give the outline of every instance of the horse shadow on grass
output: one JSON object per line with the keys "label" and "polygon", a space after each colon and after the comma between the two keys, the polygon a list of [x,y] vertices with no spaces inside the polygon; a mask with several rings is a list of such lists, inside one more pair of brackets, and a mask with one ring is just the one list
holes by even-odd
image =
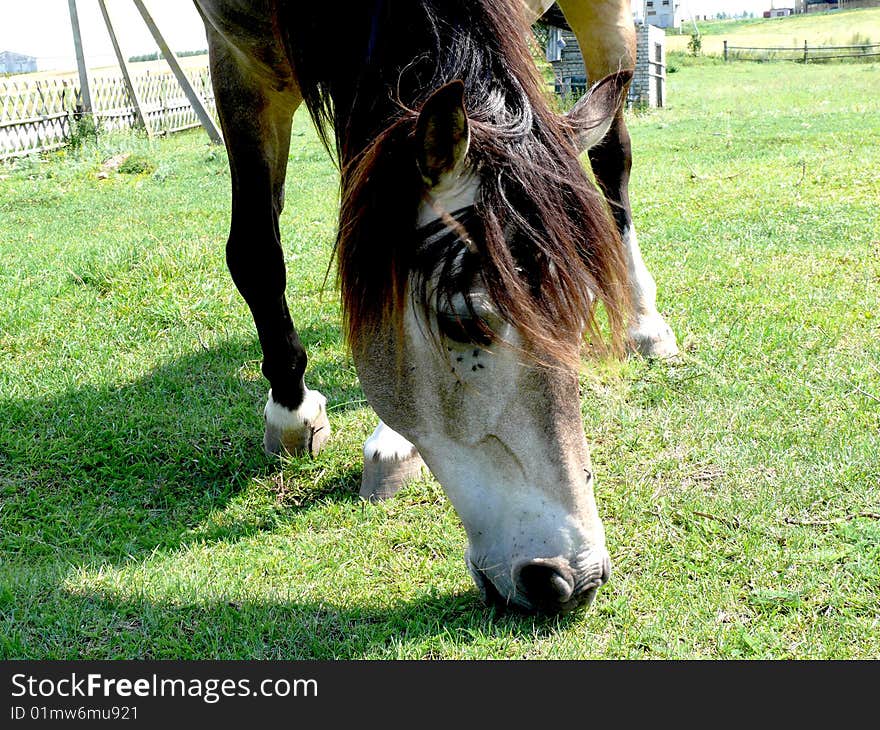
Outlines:
{"label": "horse shadow on grass", "polygon": [[80,622],[77,630],[87,637],[102,636],[92,655],[82,653],[82,646],[59,648],[71,658],[204,659],[312,660],[357,659],[439,659],[457,655],[466,658],[498,658],[498,645],[522,641],[526,651],[533,651],[535,640],[550,637],[576,619],[570,616],[555,618],[529,617],[485,607],[475,589],[464,592],[435,592],[385,605],[338,605],[333,602],[271,601],[252,602],[218,601],[188,605],[122,599],[118,596],[66,594],[63,599],[73,604]]}
{"label": "horse shadow on grass", "polygon": [[[262,407],[268,386],[259,374],[260,351],[257,343],[228,341],[216,347],[202,349],[161,366],[137,380],[121,385],[83,386],[45,398],[0,399],[0,495],[3,501],[0,524],[0,549],[39,558],[58,553],[93,556],[104,561],[135,557],[156,548],[179,544],[184,532],[201,522],[210,511],[222,506],[254,477],[267,476],[278,470],[278,460],[266,457],[262,450]],[[346,378],[345,363],[322,363],[317,381],[334,402],[356,403],[363,398],[355,379]],[[305,332],[304,341],[327,334]],[[341,500],[356,497],[331,489]]]}
{"label": "horse shadow on grass", "polygon": [[[17,398],[0,401],[0,553],[0,656],[27,658],[76,657],[318,657],[388,655],[394,642],[406,637],[427,639],[470,631],[491,619],[473,589],[461,595],[431,595],[388,606],[352,606],[273,600],[242,605],[218,601],[186,606],[69,587],[68,575],[119,567],[165,552],[172,553],[194,542],[236,541],[273,529],[274,522],[246,509],[217,524],[208,518],[224,509],[252,479],[272,479],[280,465],[263,455],[261,408],[267,387],[257,370],[261,352],[255,342],[227,341],[217,347],[204,348],[159,367],[137,380],[123,385],[83,386],[46,398]],[[321,343],[338,336],[338,329],[318,327],[301,331],[304,342],[315,350],[310,385],[324,391],[338,412],[363,405],[363,396],[346,361],[322,356]],[[317,484],[307,497],[356,504],[360,465],[353,462]],[[532,623],[503,618],[511,631],[535,632]],[[280,506],[287,513],[310,508],[306,502]]]}

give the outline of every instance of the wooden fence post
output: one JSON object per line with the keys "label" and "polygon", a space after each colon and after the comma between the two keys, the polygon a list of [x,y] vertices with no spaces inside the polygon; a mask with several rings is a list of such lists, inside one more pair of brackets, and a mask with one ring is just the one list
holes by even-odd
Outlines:
{"label": "wooden fence post", "polygon": [[805,65],[808,61],[808,42],[806,39],[804,42],[804,63]]}
{"label": "wooden fence post", "polygon": [[727,62],[728,60],[728,42],[729,41],[725,40],[723,41],[724,47],[723,53],[724,61]]}
{"label": "wooden fence post", "polygon": [[37,136],[38,144],[44,144],[46,139],[45,135],[48,111],[46,104],[45,96],[42,89],[41,83],[38,81],[36,84],[36,89],[38,93],[40,101],[40,110],[34,109],[42,118],[37,127]]}
{"label": "wooden fence post", "polygon": [[223,143],[222,134],[205,107],[203,102],[186,76],[175,56],[169,47],[142,0],[134,0],[134,3],[178,81],[199,120],[213,142],[218,145]]}
{"label": "wooden fence post", "polygon": [[91,114],[93,110],[91,94],[80,29],[77,9],[76,0],[68,0],[70,18],[73,35],[78,68],[82,101],[82,110],[84,113]]}
{"label": "wooden fence post", "polygon": [[106,0],[98,0],[113,47],[130,97],[135,109],[136,116],[145,129],[148,136],[153,136],[152,129],[146,114],[139,94],[136,88],[126,59],[118,42],[116,35],[106,4]]}

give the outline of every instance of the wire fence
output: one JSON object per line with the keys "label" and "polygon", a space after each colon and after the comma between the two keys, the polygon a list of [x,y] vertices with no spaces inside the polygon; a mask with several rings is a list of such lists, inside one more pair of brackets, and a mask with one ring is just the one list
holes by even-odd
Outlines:
{"label": "wire fence", "polygon": [[[40,151],[49,151],[66,145],[83,115],[82,95],[78,82],[70,79],[24,80],[12,78],[0,79],[0,160]],[[199,119],[171,71],[148,71],[133,77],[133,82],[142,101],[142,109],[154,133],[168,134],[199,126]],[[111,131],[132,128],[138,124],[136,111],[122,76],[96,76],[90,80],[94,120],[99,131]],[[199,67],[186,70],[187,77],[211,114],[217,117],[208,67]]]}
{"label": "wire fence", "polygon": [[725,39],[723,53],[725,61],[739,60],[760,61],[791,61],[803,63],[848,60],[864,60],[871,61],[880,57],[880,44],[866,43],[862,44],[834,46],[827,45],[811,46],[806,40],[802,46],[778,47],[749,47],[729,45]]}

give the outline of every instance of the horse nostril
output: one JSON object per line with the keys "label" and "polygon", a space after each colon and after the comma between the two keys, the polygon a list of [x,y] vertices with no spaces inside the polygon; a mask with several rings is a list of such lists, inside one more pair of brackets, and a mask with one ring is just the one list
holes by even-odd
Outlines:
{"label": "horse nostril", "polygon": [[569,601],[573,593],[573,584],[567,570],[546,561],[536,561],[526,563],[520,567],[516,576],[516,582],[518,589],[522,591],[530,602],[537,606],[559,606]]}

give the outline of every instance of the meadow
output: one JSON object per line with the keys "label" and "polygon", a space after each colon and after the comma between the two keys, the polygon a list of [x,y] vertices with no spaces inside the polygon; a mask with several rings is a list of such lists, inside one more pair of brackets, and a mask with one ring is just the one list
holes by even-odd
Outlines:
{"label": "meadow", "polygon": [[[327,271],[335,226],[337,175],[304,113],[295,122],[282,234],[285,241],[291,310],[311,357],[308,384],[327,395],[334,438],[318,458],[268,459],[261,450],[264,383],[253,323],[226,270],[223,249],[228,224],[229,182],[225,153],[196,132],[153,141],[133,136],[102,137],[98,144],[0,166],[0,658],[880,658],[880,65],[717,64],[693,62],[669,76],[668,108],[629,115],[635,151],[632,193],[642,249],[659,285],[659,306],[678,335],[683,354],[678,362],[603,361],[584,364],[582,409],[615,573],[590,610],[555,619],[526,618],[485,608],[463,566],[464,531],[438,484],[427,476],[384,504],[358,500],[362,445],[375,423],[341,338],[338,299]],[[119,152],[136,155],[127,167],[101,173],[102,163]]]}
{"label": "meadow", "polygon": [[[707,22],[699,21],[697,25],[702,37],[702,54],[719,56],[723,54],[723,44],[726,39],[731,46],[755,47],[802,46],[806,40],[811,46],[830,45],[845,45],[865,43],[880,43],[880,8],[861,9],[792,15],[787,17],[768,19],[761,18]],[[680,35],[672,31],[667,31],[667,51],[687,52],[693,27],[692,23],[683,23]]]}

